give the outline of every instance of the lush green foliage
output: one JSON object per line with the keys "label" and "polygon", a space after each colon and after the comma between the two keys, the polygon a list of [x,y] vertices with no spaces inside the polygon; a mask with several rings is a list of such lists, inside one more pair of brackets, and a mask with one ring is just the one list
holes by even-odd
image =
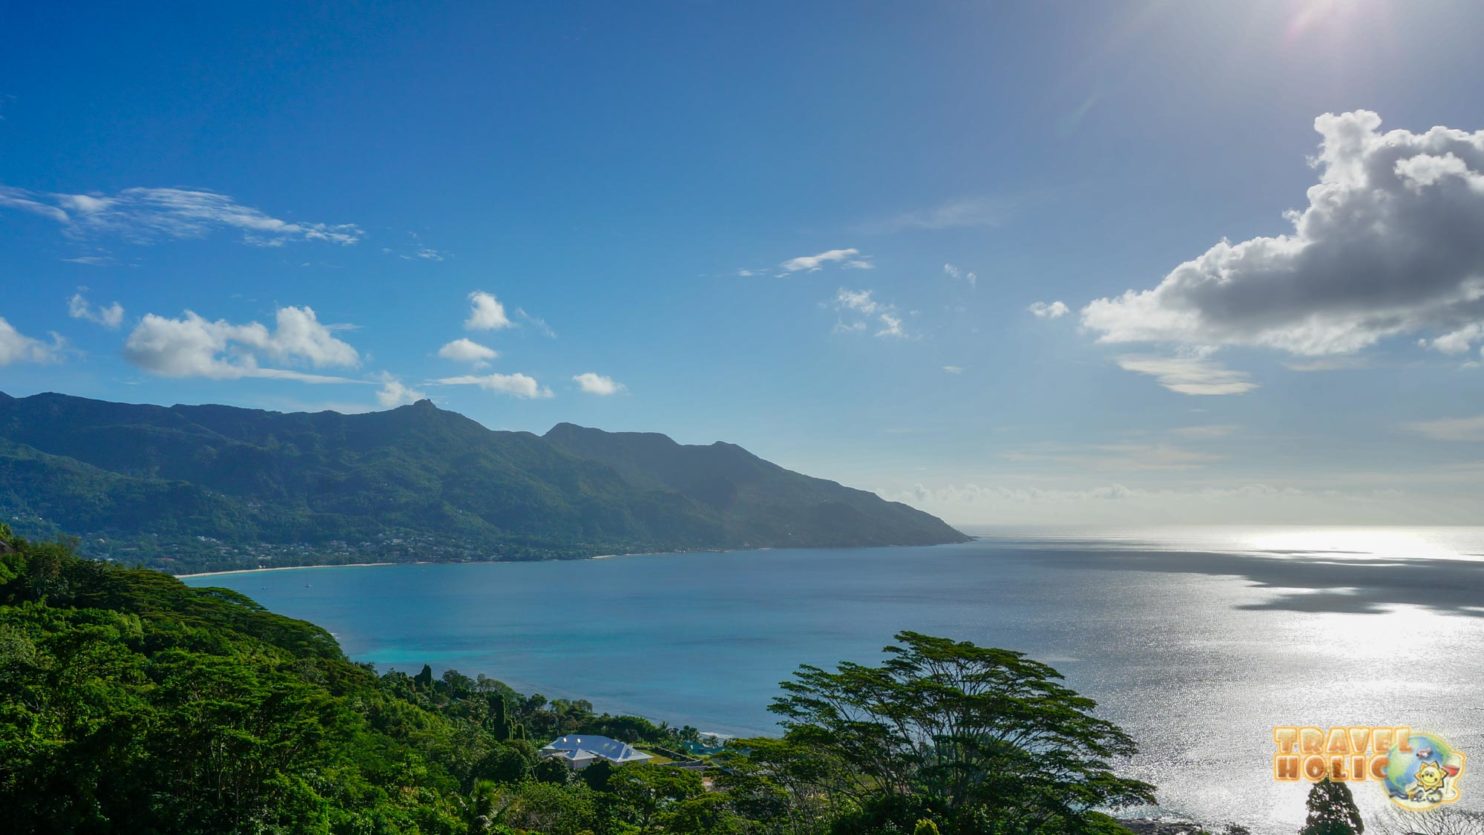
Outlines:
{"label": "lush green foliage", "polygon": [[1134,754],[1134,742],[1115,725],[1090,713],[1096,704],[1059,684],[1057,671],[1017,653],[903,631],[880,667],[843,662],[835,672],[804,665],[772,706],[788,731],[782,740],[755,741],[757,759],[786,768],[794,793],[830,800],[838,832],[909,832],[927,820],[948,832],[1059,833],[1107,831],[1111,821],[1095,810],[1154,803],[1153,786],[1115,775],[1109,760]]}
{"label": "lush green foliage", "polygon": [[397,559],[544,559],[626,551],[754,547],[926,544],[959,541],[964,537],[934,517],[861,491],[784,470],[731,445],[682,446],[661,435],[613,434],[561,424],[542,438],[525,432],[497,432],[426,402],[372,415],[288,414],[215,406],[139,407],[50,394],[17,399],[0,394],[0,512],[28,536],[77,534],[85,554],[177,571]]}
{"label": "lush green foliage", "polygon": [[1360,835],[1366,830],[1349,785],[1325,779],[1313,784],[1307,799],[1307,818],[1304,826],[1300,831],[1300,835]]}
{"label": "lush green foliage", "polygon": [[577,731],[675,746],[695,730],[675,731],[640,718],[595,715],[587,703],[521,696],[498,682],[448,671],[439,679],[394,673],[383,676],[345,659],[333,639],[317,626],[271,614],[234,591],[189,588],[164,574],[79,559],[61,545],[25,543],[0,524],[0,803],[8,832],[416,832],[624,830],[599,826],[597,814],[655,822],[679,793],[648,797],[636,786],[621,783],[638,808],[578,784],[556,784],[534,781],[537,741]]}
{"label": "lush green foliage", "polygon": [[837,674],[805,667],[775,707],[788,720],[785,738],[748,740],[712,761],[708,787],[698,771],[658,764],[596,765],[574,775],[560,761],[538,759],[537,745],[565,733],[599,734],[642,744],[662,753],[697,737],[694,728],[673,729],[638,717],[598,715],[587,702],[523,696],[493,679],[430,670],[382,675],[346,660],[332,637],[314,625],[274,615],[233,591],[189,588],[165,574],[79,559],[61,545],[25,543],[0,524],[0,803],[9,832],[84,832],[550,833],[554,835],[918,833],[1122,831],[1090,808],[1149,800],[1149,786],[1116,777],[1102,760],[1133,749],[1117,728],[1090,715],[1091,703],[1052,683],[1055,672],[1010,653],[906,633],[883,668],[844,665]]}

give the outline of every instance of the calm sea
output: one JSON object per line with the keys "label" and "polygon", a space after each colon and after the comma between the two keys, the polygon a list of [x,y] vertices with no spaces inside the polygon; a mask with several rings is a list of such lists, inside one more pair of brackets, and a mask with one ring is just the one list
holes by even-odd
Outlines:
{"label": "calm sea", "polygon": [[[225,574],[187,580],[241,590],[275,611],[315,622],[334,632],[351,658],[412,672],[424,663],[497,677],[521,691],[589,700],[598,708],[736,734],[776,731],[766,705],[796,665],[875,660],[897,630],[909,629],[1017,649],[1054,666],[1141,741],[1141,751],[1126,770],[1159,785],[1162,811],[1213,822],[1238,821],[1260,833],[1295,831],[1302,822],[1306,786],[1271,781],[1272,726],[1400,724],[1439,732],[1484,764],[1484,528],[1279,528],[969,530],[983,538],[963,546],[647,555],[569,562],[406,565]],[[1461,807],[1484,810],[1484,777],[1465,774]],[[1367,812],[1386,805],[1381,788],[1364,784],[1355,793]]]}

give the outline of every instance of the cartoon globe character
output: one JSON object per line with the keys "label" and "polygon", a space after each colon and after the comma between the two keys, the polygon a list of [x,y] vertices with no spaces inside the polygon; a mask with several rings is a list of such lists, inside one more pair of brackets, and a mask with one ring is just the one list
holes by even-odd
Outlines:
{"label": "cartoon globe character", "polygon": [[1385,787],[1394,804],[1413,811],[1422,811],[1455,801],[1459,798],[1458,784],[1464,765],[1465,756],[1436,734],[1418,732],[1407,738],[1407,751],[1399,742],[1389,751],[1385,780]]}

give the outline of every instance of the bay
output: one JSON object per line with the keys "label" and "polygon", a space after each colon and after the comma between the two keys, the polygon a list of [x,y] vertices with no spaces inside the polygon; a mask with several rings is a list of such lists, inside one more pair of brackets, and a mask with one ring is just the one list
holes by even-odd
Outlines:
{"label": "bay", "polygon": [[[1294,832],[1302,821],[1306,786],[1272,781],[1273,725],[1404,724],[1441,733],[1467,752],[1484,752],[1484,528],[1243,528],[969,530],[982,538],[959,546],[639,555],[569,562],[428,564],[251,572],[186,578],[193,585],[225,586],[246,593],[273,610],[320,624],[334,633],[350,657],[413,673],[424,664],[499,678],[521,691],[591,701],[597,708],[739,735],[778,731],[766,704],[797,665],[876,660],[897,631],[907,629],[1020,650],[1055,667],[1141,742],[1126,771],[1158,785],[1162,813],[1248,825],[1255,832]],[[1361,785],[1355,793],[1363,811],[1374,812],[1387,803],[1379,786]],[[1484,791],[1471,792],[1465,778],[1462,807],[1484,810]]]}

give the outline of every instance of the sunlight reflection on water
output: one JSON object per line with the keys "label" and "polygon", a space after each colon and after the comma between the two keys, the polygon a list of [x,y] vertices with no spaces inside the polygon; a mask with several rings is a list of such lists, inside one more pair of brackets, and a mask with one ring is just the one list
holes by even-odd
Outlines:
{"label": "sunlight reflection on water", "polygon": [[[191,581],[241,590],[274,609],[333,629],[351,657],[409,671],[428,662],[491,675],[516,686],[709,729],[747,733],[772,729],[765,705],[796,664],[874,659],[895,630],[907,628],[1019,649],[1053,664],[1142,742],[1130,771],[1157,784],[1164,810],[1208,821],[1237,821],[1260,833],[1293,832],[1302,821],[1306,786],[1271,782],[1271,728],[1278,724],[1404,724],[1441,733],[1467,752],[1484,751],[1481,686],[1484,676],[1484,529],[1183,528],[1112,531],[994,529],[990,538],[958,546],[642,556],[582,562],[427,565],[317,570],[310,585],[299,571],[228,575]],[[1380,788],[1362,784],[1355,794],[1364,811],[1386,804]],[[1484,810],[1484,793],[1471,794],[1465,783],[1463,807]]]}

